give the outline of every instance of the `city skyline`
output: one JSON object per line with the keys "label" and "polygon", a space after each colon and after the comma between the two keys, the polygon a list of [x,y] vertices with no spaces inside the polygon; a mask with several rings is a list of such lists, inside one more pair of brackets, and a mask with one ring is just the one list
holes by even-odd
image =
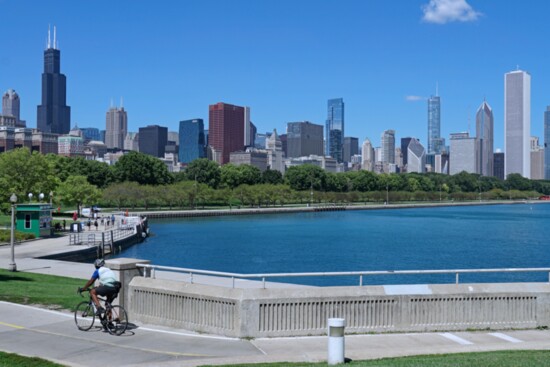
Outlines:
{"label": "city skyline", "polygon": [[[532,30],[543,24],[546,3],[522,6],[520,20],[513,4],[490,4],[477,1],[450,1],[463,7],[449,10],[438,1],[396,1],[400,8],[399,15],[384,2],[348,2],[337,8],[326,2],[276,3],[232,2],[231,6],[215,1],[176,3],[168,5],[172,12],[123,1],[110,5],[112,15],[101,11],[103,7],[91,8],[65,1],[54,1],[53,6],[38,3],[29,8],[24,2],[2,0],[2,8],[10,19],[28,19],[32,27],[14,26],[14,37],[8,38],[0,56],[0,74],[0,90],[16,89],[21,99],[21,117],[29,127],[36,127],[36,105],[40,104],[41,52],[45,49],[48,24],[57,25],[58,47],[63,54],[63,72],[67,77],[67,104],[72,107],[72,124],[84,127],[101,125],[111,99],[123,96],[128,114],[128,130],[135,132],[142,126],[157,124],[176,132],[182,120],[208,117],[208,106],[220,102],[250,107],[252,121],[260,132],[285,131],[287,122],[308,121],[323,125],[326,118],[326,100],[342,97],[346,104],[346,136],[358,137],[360,143],[367,137],[378,147],[380,132],[389,129],[396,130],[396,137],[414,136],[426,147],[426,98],[437,93],[441,98],[441,137],[448,139],[450,133],[465,131],[475,134],[475,111],[485,98],[494,110],[495,149],[504,149],[504,88],[501,77],[518,66],[532,75],[531,134],[543,139],[543,115],[550,98],[544,87],[550,84],[550,70],[545,69],[542,45],[543,37]],[[248,22],[231,22],[233,16],[247,10],[254,14]],[[127,12],[126,20],[120,24],[116,11]],[[226,45],[212,47],[220,37],[227,40]],[[270,15],[293,9],[275,20]],[[334,19],[336,27],[325,27],[328,18]],[[215,57],[220,51],[234,57]],[[330,44],[333,50],[327,55],[324,47]],[[84,19],[78,16],[84,9],[88,16]],[[144,16],[150,17],[150,23],[143,24]],[[155,105],[147,102],[155,95]],[[528,18],[531,27],[523,27]]]}

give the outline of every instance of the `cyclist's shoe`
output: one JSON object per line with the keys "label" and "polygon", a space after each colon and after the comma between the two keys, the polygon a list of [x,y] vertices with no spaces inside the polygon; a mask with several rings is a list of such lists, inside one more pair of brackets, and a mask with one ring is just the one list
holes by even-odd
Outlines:
{"label": "cyclist's shoe", "polygon": [[106,311],[105,310],[103,307],[99,307],[96,311],[96,314],[94,315],[99,316]]}
{"label": "cyclist's shoe", "polygon": [[107,324],[107,328],[109,329],[113,329],[115,328],[115,324],[112,322],[108,322]]}

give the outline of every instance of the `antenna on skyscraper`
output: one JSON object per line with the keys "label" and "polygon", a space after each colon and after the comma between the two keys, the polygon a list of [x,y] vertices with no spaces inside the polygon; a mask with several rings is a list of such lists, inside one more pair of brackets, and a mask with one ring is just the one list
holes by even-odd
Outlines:
{"label": "antenna on skyscraper", "polygon": [[54,26],[54,37],[53,48],[56,49],[57,49],[56,40],[56,26]]}
{"label": "antenna on skyscraper", "polygon": [[123,106],[123,98],[121,95],[120,102],[120,107],[122,110]]}
{"label": "antenna on skyscraper", "polygon": [[50,28],[50,24],[48,27],[48,36],[47,45],[47,49],[51,48],[51,43]]}
{"label": "antenna on skyscraper", "polygon": [[110,108],[113,108],[113,104],[114,104],[113,98],[111,98],[110,104]]}

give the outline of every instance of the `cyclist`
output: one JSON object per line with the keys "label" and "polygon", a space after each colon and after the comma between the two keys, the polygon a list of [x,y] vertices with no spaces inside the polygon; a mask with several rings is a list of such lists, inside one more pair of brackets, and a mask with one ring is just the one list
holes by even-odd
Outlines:
{"label": "cyclist", "polygon": [[109,301],[117,295],[119,291],[119,287],[116,286],[120,284],[116,279],[114,272],[110,269],[104,266],[106,262],[102,259],[95,259],[94,265],[96,269],[91,278],[87,282],[83,288],[78,288],[79,293],[84,289],[86,289],[94,283],[99,278],[100,285],[91,289],[90,294],[94,303],[96,306],[96,315],[99,315],[105,311],[99,302],[97,296],[105,296]]}

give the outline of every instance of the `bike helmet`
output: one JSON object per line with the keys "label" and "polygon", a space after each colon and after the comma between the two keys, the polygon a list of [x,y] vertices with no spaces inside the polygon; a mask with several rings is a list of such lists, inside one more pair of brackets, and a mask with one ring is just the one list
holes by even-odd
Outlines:
{"label": "bike helmet", "polygon": [[105,265],[105,263],[104,259],[96,259],[94,263],[94,267],[95,265],[96,269],[98,269],[103,266]]}

